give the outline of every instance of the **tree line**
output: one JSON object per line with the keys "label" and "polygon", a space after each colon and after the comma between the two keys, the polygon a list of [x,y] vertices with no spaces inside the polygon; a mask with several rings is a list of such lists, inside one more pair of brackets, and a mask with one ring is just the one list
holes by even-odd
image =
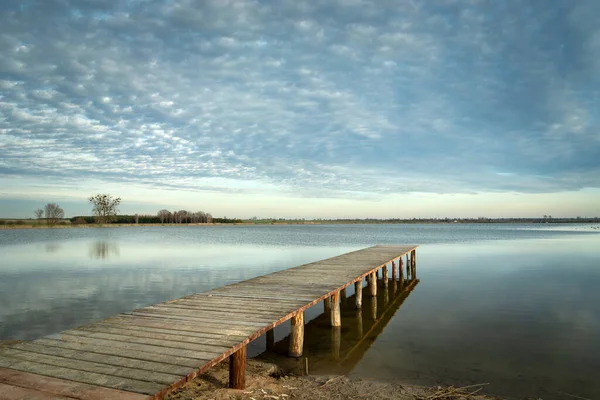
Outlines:
{"label": "tree line", "polygon": [[[214,222],[227,223],[231,223],[242,222],[237,219],[217,218],[213,218],[211,214],[203,211],[192,212],[187,210],[170,211],[166,209],[162,209],[155,215],[118,215],[118,208],[121,203],[121,197],[113,197],[107,194],[98,194],[87,198],[92,206],[92,215],[88,216],[75,216],[70,219],[71,224],[89,224],[94,223],[105,224],[109,223],[128,224],[166,223],[171,224],[194,223],[210,223]],[[34,214],[37,219],[41,219],[45,217],[48,225],[55,225],[60,220],[64,219],[64,211],[57,203],[48,203],[44,208],[35,210]]]}
{"label": "tree line", "polygon": [[210,213],[206,213],[202,211],[195,212],[191,212],[186,210],[181,210],[172,212],[165,209],[161,209],[157,214],[160,223],[213,223],[213,218]]}

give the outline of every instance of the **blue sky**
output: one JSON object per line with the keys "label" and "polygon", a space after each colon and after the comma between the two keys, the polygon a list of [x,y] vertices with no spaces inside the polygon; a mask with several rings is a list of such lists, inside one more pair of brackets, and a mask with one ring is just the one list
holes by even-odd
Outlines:
{"label": "blue sky", "polygon": [[160,208],[202,210],[220,216],[347,217],[552,216],[600,216],[600,2],[593,0],[565,1],[371,1],[367,0],[199,1],[4,0],[0,4],[0,205],[5,216],[31,217],[33,209],[52,201],[62,205],[67,215],[91,213],[85,198],[104,191],[123,198],[122,213],[156,213]]}

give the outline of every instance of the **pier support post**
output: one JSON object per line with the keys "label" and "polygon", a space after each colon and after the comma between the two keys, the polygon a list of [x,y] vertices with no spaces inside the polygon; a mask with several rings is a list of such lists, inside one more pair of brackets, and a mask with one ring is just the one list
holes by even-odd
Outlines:
{"label": "pier support post", "polygon": [[274,347],[275,342],[274,333],[274,329],[271,329],[266,332],[266,349],[268,350],[272,350]]}
{"label": "pier support post", "polygon": [[384,287],[387,287],[388,285],[388,273],[387,264],[382,267],[382,276]]}
{"label": "pier support post", "polygon": [[372,297],[375,297],[377,294],[377,285],[376,272],[372,272],[369,276],[370,277],[369,281],[370,293]]}
{"label": "pier support post", "polygon": [[392,280],[395,281],[396,281],[397,276],[396,269],[395,261],[392,261],[392,275]]}
{"label": "pier support post", "polygon": [[412,267],[412,271],[411,275],[414,280],[416,277],[416,250],[412,250],[411,255]]}
{"label": "pier support post", "polygon": [[331,325],[334,327],[340,327],[341,325],[341,317],[339,296],[339,292],[335,292],[331,297]]}
{"label": "pier support post", "polygon": [[288,355],[291,357],[298,357],[302,356],[303,351],[304,335],[304,312],[299,312],[291,318],[291,332],[289,346],[289,350]]}
{"label": "pier support post", "polygon": [[361,309],[362,307],[362,279],[354,283],[355,289],[355,305],[356,309]]}
{"label": "pier support post", "polygon": [[326,297],[323,301],[324,309],[324,313],[326,314],[330,314],[331,312],[331,299],[330,297]]}
{"label": "pier support post", "polygon": [[347,296],[346,287],[344,287],[340,292],[340,298],[341,304],[346,304]]}
{"label": "pier support post", "polygon": [[245,389],[246,360],[246,356],[247,352],[246,345],[244,345],[238,350],[229,357],[229,387],[235,389]]}
{"label": "pier support post", "polygon": [[403,260],[404,259],[400,258],[399,263],[399,290],[402,291],[404,284],[404,275]]}

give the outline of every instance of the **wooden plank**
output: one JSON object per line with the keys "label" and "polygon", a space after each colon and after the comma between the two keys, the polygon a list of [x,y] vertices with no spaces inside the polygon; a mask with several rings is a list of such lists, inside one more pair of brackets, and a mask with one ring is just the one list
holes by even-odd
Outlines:
{"label": "wooden plank", "polygon": [[123,314],[125,315],[144,316],[150,316],[154,318],[160,318],[174,320],[204,323],[216,326],[220,325],[226,327],[254,327],[259,328],[269,324],[266,322],[258,322],[235,320],[230,320],[226,318],[219,319],[215,318],[204,318],[201,316],[195,317],[172,313],[162,313],[151,310],[140,310]]}
{"label": "wooden plank", "polygon": [[69,330],[62,333],[77,336],[82,336],[90,338],[104,339],[114,341],[131,343],[146,344],[168,348],[177,348],[194,351],[224,352],[238,343],[238,341],[232,341],[226,342],[228,345],[220,344],[202,344],[151,338],[130,336],[111,333],[93,332],[82,330]]}
{"label": "wooden plank", "polygon": [[12,358],[14,359],[55,366],[102,374],[105,375],[128,378],[138,381],[143,381],[159,383],[167,385],[180,379],[181,376],[170,374],[126,367],[103,364],[95,362],[85,361],[58,356],[35,353],[14,349],[0,349],[0,358],[8,359]]}
{"label": "wooden plank", "polygon": [[252,290],[263,291],[276,288],[276,289],[286,293],[303,293],[307,292],[311,293],[316,292],[327,292],[333,290],[346,283],[346,279],[340,279],[338,283],[326,285],[318,284],[307,284],[305,279],[299,278],[295,279],[291,278],[284,283],[278,281],[274,282],[268,282],[252,283],[246,282],[240,283],[234,286],[228,286],[214,290],[217,292],[229,290],[237,290],[241,289],[246,290]]}
{"label": "wooden plank", "polygon": [[[226,339],[241,341],[248,337],[252,330],[245,334],[233,334],[225,332],[222,330],[217,330],[218,333],[199,332],[187,330],[175,329],[169,329],[168,325],[158,323],[154,323],[148,319],[138,323],[133,318],[127,323],[103,322],[81,327],[80,329],[91,327],[103,327],[119,329],[134,332],[151,332],[172,335],[201,340],[206,339],[213,339],[217,340]],[[177,328],[182,328],[181,324],[177,324]],[[127,317],[122,320],[128,321]]]}
{"label": "wooden plank", "polygon": [[224,305],[203,305],[200,303],[195,304],[191,303],[173,303],[164,305],[163,304],[155,306],[161,308],[174,308],[212,312],[221,312],[227,310],[227,313],[233,315],[239,314],[253,316],[270,316],[284,312],[292,312],[302,305],[294,306],[279,306],[278,304],[274,304],[269,308],[268,306],[263,309],[257,309],[253,306],[248,304],[240,305],[240,308],[234,305],[230,304],[229,307],[236,307],[228,310]]}
{"label": "wooden plank", "polygon": [[71,342],[42,338],[35,340],[35,344],[75,350],[78,350],[100,354],[113,355],[121,356],[139,360],[154,361],[167,364],[171,364],[193,368],[197,368],[204,363],[211,359],[200,360],[195,358],[174,356],[154,353],[148,353],[111,346],[75,342]]}
{"label": "wooden plank", "polygon": [[194,359],[209,360],[221,354],[221,351],[209,351],[187,350],[168,347],[164,347],[155,345],[124,342],[95,338],[65,334],[54,334],[46,337],[66,342],[73,342],[94,345],[99,345],[108,346],[130,350],[134,350],[146,353],[153,354],[151,353],[173,356],[185,357]]}
{"label": "wooden plank", "polygon": [[[240,294],[230,293],[214,293],[214,292],[210,294],[213,296],[217,296],[229,298],[237,298],[244,299],[242,298],[251,299],[276,300],[284,300],[288,298],[285,298],[270,294],[268,295]],[[301,298],[297,296],[293,299],[296,300],[305,301],[308,303],[315,299],[308,297]]]}
{"label": "wooden plank", "polygon": [[[224,301],[230,302],[232,306],[262,309],[268,306],[262,299],[243,299],[229,298],[228,300],[224,300],[221,296],[214,296],[208,292],[209,294],[199,295],[193,298],[185,298],[185,302],[192,302],[204,305],[216,305],[221,306]],[[281,299],[276,302],[277,305],[283,307],[299,307],[307,303],[305,299],[299,300],[290,299],[290,300]]]}
{"label": "wooden plank", "polygon": [[218,339],[212,338],[204,338],[187,336],[183,336],[175,334],[171,331],[168,333],[160,333],[145,331],[140,331],[128,329],[115,328],[111,326],[92,325],[82,327],[77,331],[82,332],[93,332],[135,337],[142,338],[159,339],[167,341],[188,343],[195,344],[202,344],[224,346],[229,348],[245,339],[246,337],[235,336],[237,337],[222,336]]}
{"label": "wooden plank", "polygon": [[162,390],[165,385],[152,382],[148,382],[120,377],[116,377],[102,374],[61,367],[16,359],[0,357],[0,367],[14,369],[26,372],[37,374],[89,384],[150,395],[152,395]]}
{"label": "wooden plank", "polygon": [[233,335],[248,336],[256,330],[250,327],[234,328],[213,327],[197,323],[181,322],[174,324],[170,321],[150,316],[138,316],[121,314],[117,317],[111,318],[110,323],[121,326],[133,326],[152,327],[164,329],[171,329],[178,332],[192,332],[213,333],[227,335]]}
{"label": "wooden plank", "polygon": [[227,310],[219,311],[213,311],[161,306],[151,306],[135,311],[155,313],[170,315],[176,315],[197,317],[221,320],[221,319],[243,321],[256,322],[264,324],[267,324],[278,318],[283,312],[273,312],[266,315],[250,315],[243,313],[232,313]]}
{"label": "wooden plank", "polygon": [[38,391],[38,390],[14,386],[2,383],[0,383],[0,400],[24,400],[22,399],[31,400],[72,400],[74,397],[67,397],[50,393]]}
{"label": "wooden plank", "polygon": [[140,326],[129,324],[125,325],[121,324],[103,323],[95,323],[91,325],[86,325],[78,328],[82,330],[90,330],[107,331],[112,329],[129,332],[129,334],[133,336],[138,335],[145,335],[146,333],[176,337],[180,337],[182,341],[197,341],[204,344],[204,340],[232,340],[241,341],[245,339],[248,335],[236,335],[217,333],[212,333],[185,331],[170,329],[152,327]]}
{"label": "wooden plank", "polygon": [[[46,393],[50,393],[63,397],[57,397],[60,398],[95,400],[140,400],[147,399],[146,395],[123,391],[92,385],[44,376],[10,369],[0,368],[0,382],[17,387],[37,390]],[[0,392],[0,399],[2,399],[3,392]],[[14,398],[6,397],[8,399],[14,400]],[[20,399],[29,397],[16,397]]]}
{"label": "wooden plank", "polygon": [[282,288],[275,285],[274,287],[254,288],[248,288],[244,287],[236,288],[219,289],[212,292],[213,295],[222,294],[248,294],[263,296],[272,296],[275,292],[279,298],[286,298],[287,295],[290,298],[305,298],[312,299],[319,296],[334,290],[337,288],[333,288],[330,290],[303,290],[299,289],[295,290]]}
{"label": "wooden plank", "polygon": [[96,362],[109,365],[120,366],[146,370],[166,373],[175,375],[184,376],[194,371],[194,368],[180,366],[171,364],[161,363],[145,360],[139,360],[130,358],[69,349],[50,346],[45,346],[26,342],[12,345],[8,348],[18,349],[35,353],[52,355],[80,360]]}

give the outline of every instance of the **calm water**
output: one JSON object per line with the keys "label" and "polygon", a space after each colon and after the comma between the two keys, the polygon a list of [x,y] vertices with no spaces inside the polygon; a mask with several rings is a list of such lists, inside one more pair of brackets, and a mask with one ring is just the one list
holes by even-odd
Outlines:
{"label": "calm water", "polygon": [[[347,354],[336,354],[338,368],[354,377],[386,379],[419,384],[465,384],[490,382],[489,391],[507,395],[573,399],[568,394],[593,399],[600,398],[600,278],[600,230],[593,226],[513,225],[447,225],[358,225],[104,228],[0,231],[0,339],[33,339],[135,308],[194,293],[375,244],[418,244],[418,286],[382,317],[385,321],[372,328],[367,321],[362,327],[370,337],[369,345]],[[309,329],[317,339],[307,337],[306,353],[317,361],[326,329]],[[352,336],[354,311],[344,310],[343,341]],[[307,314],[313,325],[319,326],[319,305]],[[286,325],[275,332],[278,339],[286,337]],[[264,344],[258,340],[251,353],[260,353]],[[369,306],[366,302],[361,320],[368,321]],[[379,312],[385,309],[384,298],[379,298]],[[386,304],[392,304],[395,297],[389,292]]]}

